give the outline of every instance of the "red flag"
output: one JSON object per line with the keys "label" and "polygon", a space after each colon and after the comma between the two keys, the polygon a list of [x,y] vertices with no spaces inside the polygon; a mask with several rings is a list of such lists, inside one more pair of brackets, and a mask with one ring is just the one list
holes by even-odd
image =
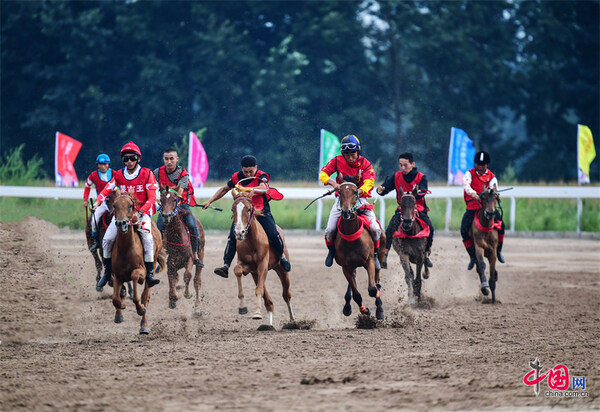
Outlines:
{"label": "red flag", "polygon": [[56,131],[55,162],[55,180],[57,186],[78,186],[78,179],[73,164],[82,145],[82,143],[66,135]]}
{"label": "red flag", "polygon": [[194,132],[189,132],[188,172],[195,187],[200,187],[203,185],[207,178],[209,167],[206,153],[200,141]]}

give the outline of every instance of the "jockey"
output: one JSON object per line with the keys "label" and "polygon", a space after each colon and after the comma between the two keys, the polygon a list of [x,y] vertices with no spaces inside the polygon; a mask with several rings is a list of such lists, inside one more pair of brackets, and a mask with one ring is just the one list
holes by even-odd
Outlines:
{"label": "jockey", "polygon": [[[131,190],[135,191],[134,195],[141,205],[137,213],[138,220],[141,224],[139,231],[144,249],[144,262],[147,273],[146,280],[148,287],[153,287],[161,281],[153,277],[154,265],[154,245],[151,230],[151,217],[156,199],[156,180],[151,170],[140,166],[141,152],[138,146],[134,142],[129,142],[122,147],[120,154],[125,167],[114,172],[112,179],[98,196],[96,203],[101,203],[115,188],[120,188],[122,193],[127,193]],[[111,278],[111,263],[112,250],[117,234],[117,229],[113,217],[103,239],[103,254],[105,271],[97,286],[102,288]]]}
{"label": "jockey", "polygon": [[[109,156],[106,154],[101,154],[97,156],[96,161],[97,170],[92,172],[88,177],[85,185],[83,197],[83,207],[88,208],[88,201],[92,185],[94,185],[96,190],[97,197],[112,178],[113,171],[110,167],[111,162]],[[109,211],[106,202],[102,202],[99,207],[96,208],[90,221],[92,238],[95,243],[89,248],[92,252],[96,251],[100,246],[99,241],[97,222],[101,219],[104,213]]]}
{"label": "jockey", "polygon": [[[465,173],[463,180],[464,188],[464,198],[466,205],[466,210],[463,216],[461,224],[461,233],[464,245],[470,257],[470,261],[468,265],[468,270],[472,269],[476,262],[474,243],[470,236],[470,229],[476,213],[481,206],[479,194],[488,189],[498,190],[498,183],[496,177],[488,168],[490,161],[490,155],[484,151],[476,153],[474,161],[475,167]],[[499,211],[497,209],[495,219],[502,222],[498,235],[497,258],[502,263],[506,262],[501,252],[503,244],[505,230],[505,226]]]}
{"label": "jockey", "polygon": [[[360,155],[361,146],[358,138],[354,135],[346,135],[341,142],[341,154],[334,157],[322,168],[318,178],[323,184],[332,186],[336,191],[336,200],[331,210],[325,232],[325,241],[329,251],[324,264],[328,267],[332,266],[336,251],[334,243],[337,231],[337,224],[341,214],[338,195],[340,184],[344,182],[346,177],[352,178],[358,176],[358,205],[368,205],[366,198],[371,196],[376,176],[374,169],[370,161]],[[380,269],[380,263],[378,259],[379,241],[381,234],[381,228],[373,211],[367,208],[362,208],[370,223],[369,231],[375,244],[375,261],[376,269]],[[337,172],[335,182],[330,176]]]}
{"label": "jockey", "polygon": [[[253,188],[249,191],[253,205],[256,210],[262,211],[262,216],[256,216],[257,221],[261,224],[267,235],[270,243],[274,247],[276,255],[280,256],[280,263],[284,271],[289,273],[291,266],[284,254],[284,244],[282,239],[277,230],[276,224],[270,210],[269,202],[270,197],[264,192],[268,190],[267,184],[269,180],[269,175],[257,168],[257,161],[255,157],[250,155],[245,155],[241,160],[241,164],[242,170],[234,173],[226,185],[220,188],[202,207],[206,209],[215,201],[221,198],[238,184],[240,186]],[[236,240],[233,222],[232,223],[223,259],[224,263],[223,267],[215,268],[214,273],[224,278],[228,278],[228,270],[236,252]]]}
{"label": "jockey", "polygon": [[[165,150],[163,156],[164,166],[154,169],[153,172],[161,191],[172,187],[179,195],[180,199],[179,207],[189,213],[183,214],[182,219],[186,226],[190,234],[190,240],[192,249],[194,256],[194,264],[200,267],[204,267],[204,265],[197,255],[200,248],[199,233],[195,218],[190,209],[190,206],[195,206],[196,202],[192,183],[189,175],[185,168],[177,164],[179,160],[177,151],[172,148]],[[157,225],[162,235],[165,225],[161,214],[159,214],[157,220]]]}
{"label": "jockey", "polygon": [[[416,203],[416,208],[418,213],[418,217],[424,221],[430,228],[430,233],[427,240],[425,263],[428,267],[434,267],[429,257],[434,234],[434,228],[428,215],[428,208],[425,201],[425,196],[428,192],[428,186],[427,177],[422,172],[418,172],[412,154],[407,152],[399,155],[399,163],[400,171],[396,172],[392,177],[388,177],[377,190],[378,195],[384,196],[392,190],[396,190],[397,201],[399,206],[401,198],[400,195],[401,190],[405,193],[412,193],[415,188],[417,188]],[[390,220],[386,230],[387,239],[386,244],[386,259],[381,266],[387,267],[387,255],[392,243],[393,237],[393,233],[397,230],[402,218],[401,214],[400,205],[397,210]]]}

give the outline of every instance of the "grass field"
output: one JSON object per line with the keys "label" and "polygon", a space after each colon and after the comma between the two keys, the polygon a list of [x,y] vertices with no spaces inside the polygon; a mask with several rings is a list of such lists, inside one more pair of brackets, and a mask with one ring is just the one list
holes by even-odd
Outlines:
{"label": "grass field", "polygon": [[[28,216],[34,216],[51,222],[60,227],[68,227],[72,229],[83,229],[85,222],[85,211],[80,200],[63,200],[28,198],[11,198],[1,197],[0,202],[0,221],[19,221]],[[577,203],[575,199],[516,199],[516,231],[576,231]],[[315,229],[316,209],[315,203],[305,212],[304,207],[308,204],[308,200],[271,201],[271,208],[276,221],[283,229]],[[232,199],[227,196],[212,205],[222,208],[223,212],[195,208],[194,212],[207,230],[228,230],[231,222],[231,211]],[[581,223],[581,230],[585,232],[600,232],[600,199],[584,199]],[[443,230],[445,225],[446,199],[430,199],[426,201],[430,209],[429,215],[435,227],[439,230]],[[453,199],[450,230],[459,230],[464,208],[463,199]],[[333,201],[326,199],[323,203],[323,219],[321,227],[325,226]],[[390,219],[397,206],[392,199],[386,199],[386,221]],[[506,201],[502,204],[506,226],[510,228],[510,202]],[[377,204],[376,213],[379,217],[379,205]]]}

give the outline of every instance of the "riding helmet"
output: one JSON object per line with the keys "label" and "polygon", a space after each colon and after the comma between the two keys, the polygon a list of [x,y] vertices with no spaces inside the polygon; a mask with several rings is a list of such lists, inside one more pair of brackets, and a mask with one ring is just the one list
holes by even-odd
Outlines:
{"label": "riding helmet", "polygon": [[99,164],[109,164],[110,166],[111,162],[110,157],[106,154],[99,154],[96,159],[96,163]]}
{"label": "riding helmet", "polygon": [[475,164],[484,165],[489,165],[490,163],[490,156],[487,152],[483,151],[479,151],[481,152],[477,152],[475,156],[474,161]]}
{"label": "riding helmet", "polygon": [[141,157],[141,152],[139,148],[136,144],[131,141],[122,146],[121,153],[120,151],[121,156],[125,153],[134,153]]}
{"label": "riding helmet", "polygon": [[341,141],[341,145],[340,149],[342,154],[345,153],[360,152],[361,147],[360,146],[360,142],[358,138],[354,135],[346,135]]}

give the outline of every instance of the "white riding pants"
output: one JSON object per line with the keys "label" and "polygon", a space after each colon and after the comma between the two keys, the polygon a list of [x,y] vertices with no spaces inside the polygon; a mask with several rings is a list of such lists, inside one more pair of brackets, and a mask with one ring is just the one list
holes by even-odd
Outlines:
{"label": "white riding pants", "polygon": [[101,219],[104,213],[109,211],[108,207],[106,204],[106,202],[102,202],[96,209],[93,214],[91,221],[91,230],[93,234],[98,232],[98,223]]}
{"label": "white riding pants", "polygon": [[[331,210],[325,232],[325,236],[328,241],[331,242],[335,241],[335,237],[337,230],[337,223],[341,215],[341,208],[339,202],[339,197],[337,197]],[[377,221],[375,213],[371,210],[367,210],[365,215],[368,219],[370,225],[369,230],[372,237],[373,241],[379,240],[381,236],[381,228]],[[357,206],[361,206],[368,203],[365,198],[359,198]]]}
{"label": "white riding pants", "polygon": [[[140,233],[144,251],[144,262],[154,262],[154,250],[153,239],[151,231],[151,216],[144,214],[138,219],[142,227],[137,231]],[[111,258],[112,254],[112,250],[117,234],[117,230],[114,217],[108,227],[102,242],[103,250],[103,258]]]}

